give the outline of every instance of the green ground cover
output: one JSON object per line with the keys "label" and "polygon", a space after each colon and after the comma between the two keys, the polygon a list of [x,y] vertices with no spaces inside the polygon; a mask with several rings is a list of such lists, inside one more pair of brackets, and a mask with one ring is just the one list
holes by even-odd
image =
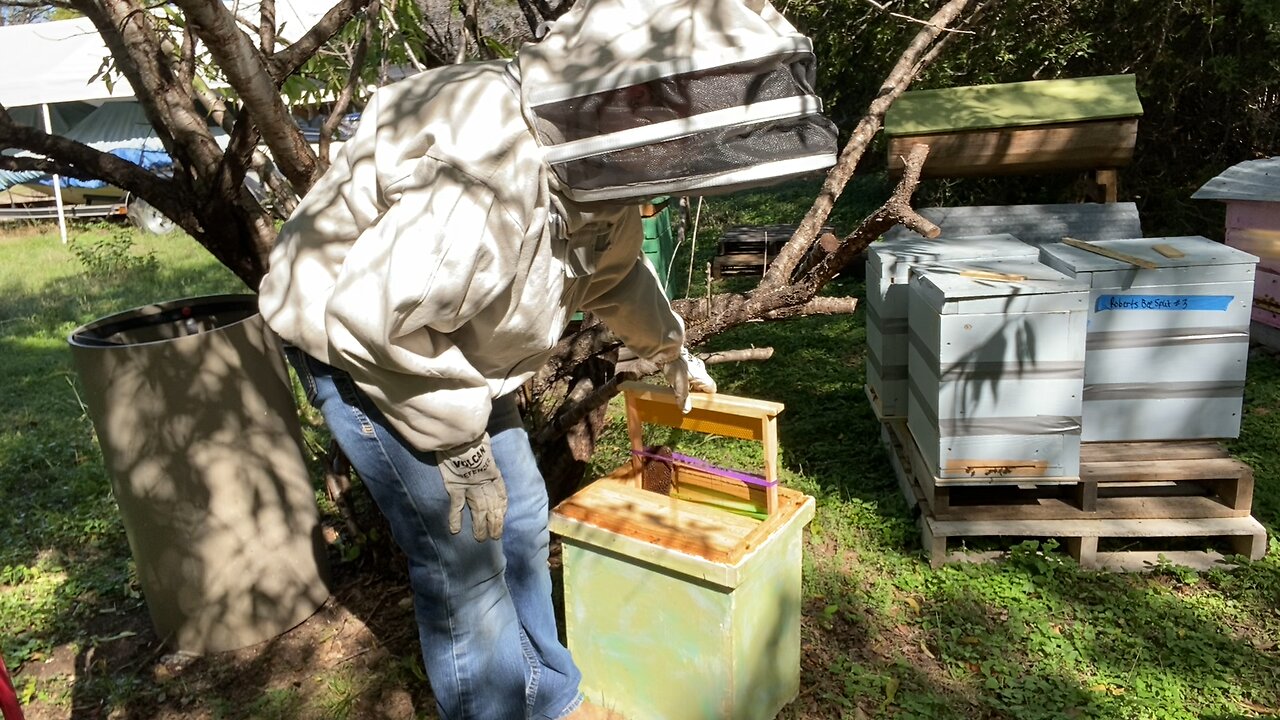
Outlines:
{"label": "green ground cover", "polygon": [[[1167,565],[1133,576],[1082,571],[1051,541],[1023,541],[1000,563],[929,568],[879,440],[879,428],[863,396],[864,329],[862,311],[852,316],[754,324],[715,338],[714,348],[774,347],[772,361],[713,368],[722,391],[785,402],[780,421],[783,480],[818,498],[818,513],[806,537],[802,690],[784,718],[1228,718],[1280,713],[1280,544],[1273,539],[1267,558],[1230,569],[1199,572]],[[432,717],[420,694],[405,714],[370,714],[359,698],[379,686],[420,684],[420,669],[405,657],[353,673],[350,653],[329,669],[311,669],[315,684],[291,684],[251,663],[224,669],[216,683],[183,678],[201,692],[185,692],[135,662],[117,671],[89,664],[52,679],[40,668],[64,646],[91,647],[112,639],[92,635],[96,617],[145,615],[91,424],[81,406],[65,338],[79,324],[138,304],[244,288],[187,237],[145,238],[112,227],[80,228],[70,249],[49,230],[0,234],[0,651],[12,667],[34,717],[99,717],[74,710],[89,704],[111,717],[148,718],[193,717]],[[1230,448],[1256,470],[1255,514],[1274,535],[1280,525],[1280,361],[1265,352],[1251,355],[1243,434]],[[730,225],[797,221],[812,196],[808,187],[706,201],[699,230],[698,265],[709,259],[719,230]],[[625,432],[617,416],[594,465],[609,470],[625,456]],[[758,460],[736,445],[705,443],[696,452],[726,464],[750,465]],[[880,193],[880,185],[869,180],[833,220],[843,230],[860,211],[855,198]],[[861,281],[852,277],[836,281],[830,293],[861,295]],[[677,274],[687,266],[688,241],[676,257]],[[695,270],[690,294],[702,294],[702,272]],[[245,701],[243,687],[253,672],[253,698]]]}

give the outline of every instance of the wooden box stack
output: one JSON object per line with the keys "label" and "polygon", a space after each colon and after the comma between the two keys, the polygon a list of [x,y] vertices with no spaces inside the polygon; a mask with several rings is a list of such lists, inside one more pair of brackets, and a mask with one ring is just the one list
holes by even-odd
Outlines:
{"label": "wooden box stack", "polygon": [[795,232],[797,225],[770,225],[768,226],[746,226],[729,228],[723,232],[718,244],[717,253],[712,262],[711,274],[714,279],[728,275],[753,274],[761,274],[767,270],[768,265]]}
{"label": "wooden box stack", "polygon": [[917,269],[909,285],[909,389],[907,425],[931,473],[938,478],[1041,478],[1070,477],[1078,475],[1081,399],[1084,376],[1084,344],[1087,286],[1031,259],[962,262]]}
{"label": "wooden box stack", "polygon": [[[1217,439],[1238,434],[1247,345],[1253,256],[1201,237],[1040,242],[1040,257],[957,261],[912,268],[908,294],[908,418],[884,414],[877,393],[867,389],[905,499],[918,508],[922,542],[932,564],[976,557],[948,545],[992,537],[998,549],[1019,538],[1058,538],[1083,568],[1141,570],[1166,561],[1204,568],[1221,562],[1229,552],[1259,560],[1267,550],[1267,532],[1251,515],[1254,480],[1250,466],[1231,457]],[[882,273],[868,271],[869,300],[882,291]],[[998,221],[970,225],[984,230],[1011,227]],[[873,325],[884,319],[868,319],[868,339],[877,338]],[[999,549],[977,554],[981,558],[1003,554]]]}
{"label": "wooden box stack", "polygon": [[[770,720],[797,695],[799,689],[802,529],[814,515],[814,499],[777,485],[777,417],[781,404],[724,395],[693,394],[693,411],[682,415],[668,389],[630,383],[624,385],[634,462],[594,482],[558,506],[552,514],[551,530],[562,537],[567,643],[584,675],[582,686],[588,697],[632,720]],[[763,442],[765,451],[765,484],[746,484],[678,466],[671,495],[642,489],[644,447],[641,428],[645,422]],[[764,511],[763,521],[725,509],[745,505]]]}
{"label": "wooden box stack", "polygon": [[[1172,237],[1093,242],[1092,247],[1117,254],[1114,258],[1070,244],[1043,245],[1042,258],[1047,264],[1086,283],[1090,287],[1082,439],[1086,441],[1124,441],[1233,438],[1239,435],[1248,348],[1255,256],[1202,237]],[[1147,265],[1137,266],[1124,258]]]}
{"label": "wooden box stack", "polygon": [[1195,199],[1210,199],[1226,202],[1226,218],[1225,237],[1226,244],[1258,257],[1259,261],[1255,281],[1252,317],[1254,324],[1253,339],[1280,350],[1280,156],[1244,162],[1234,166],[1208,182],[1191,196]]}
{"label": "wooden box stack", "polygon": [[925,239],[913,233],[874,243],[867,248],[867,375],[866,390],[880,415],[886,417],[905,417],[907,413],[908,382],[908,284],[914,269],[973,259],[1035,258],[1039,250],[1008,234],[982,235],[972,237]]}

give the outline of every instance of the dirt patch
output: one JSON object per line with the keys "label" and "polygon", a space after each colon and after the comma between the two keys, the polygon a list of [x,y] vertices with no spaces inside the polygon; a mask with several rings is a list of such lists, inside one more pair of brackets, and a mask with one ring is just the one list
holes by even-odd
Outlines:
{"label": "dirt patch", "polygon": [[395,720],[436,717],[434,703],[423,677],[409,592],[403,577],[350,574],[337,578],[335,592],[328,602],[304,622],[273,640],[239,650],[202,656],[167,653],[154,634],[144,608],[125,616],[101,616],[88,631],[89,641],[59,646],[40,662],[26,663],[15,676],[20,690],[34,686],[34,695],[24,707],[28,720],[209,720],[240,718],[380,718]]}

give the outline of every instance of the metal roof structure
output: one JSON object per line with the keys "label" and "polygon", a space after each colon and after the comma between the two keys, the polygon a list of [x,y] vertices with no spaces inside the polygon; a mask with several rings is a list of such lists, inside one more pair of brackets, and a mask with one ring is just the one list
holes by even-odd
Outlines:
{"label": "metal roof structure", "polygon": [[1192,195],[1192,199],[1203,199],[1232,201],[1280,202],[1280,156],[1239,163],[1207,182]]}

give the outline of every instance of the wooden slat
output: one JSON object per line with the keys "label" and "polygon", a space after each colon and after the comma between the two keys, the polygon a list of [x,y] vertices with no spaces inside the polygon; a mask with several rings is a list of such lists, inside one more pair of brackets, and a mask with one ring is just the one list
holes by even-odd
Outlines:
{"label": "wooden slat", "polygon": [[1252,535],[1261,527],[1251,516],[1230,518],[1181,519],[1097,519],[1063,520],[1048,524],[1039,520],[929,520],[934,535],[953,537],[1006,536],[1017,537],[1089,537],[1130,538],[1206,537]]}
{"label": "wooden slat", "polygon": [[1042,498],[1031,502],[993,505],[951,505],[943,510],[932,511],[932,516],[939,520],[993,521],[1024,520],[1048,521],[1041,529],[1043,534],[1054,535],[1057,521],[1070,521],[1084,519],[1193,519],[1246,517],[1250,511],[1230,508],[1215,497],[1201,496],[1180,496],[1176,497],[1132,497],[1098,498],[1095,511],[1081,510],[1074,502],[1058,498]]}
{"label": "wooden slat", "polygon": [[1181,441],[1179,442],[1111,442],[1083,443],[1081,447],[1081,464],[1088,464],[1117,461],[1122,462],[1132,462],[1170,460],[1186,460],[1208,458],[1225,458],[1230,456],[1218,441]]}
{"label": "wooden slat", "polygon": [[[703,393],[692,393],[693,408],[690,414],[695,414],[702,410],[735,414],[763,419],[780,414],[785,408],[784,404],[772,401],[736,396],[720,393],[711,394]],[[668,388],[649,384],[629,381],[619,385],[620,390],[634,395],[638,398],[665,404],[675,407],[674,393]],[[641,418],[648,423],[648,418]]]}
{"label": "wooden slat", "polygon": [[1063,237],[1061,243],[1089,252],[1145,269],[1157,269],[1157,265],[1145,259],[1085,241],[1069,237]]}
{"label": "wooden slat", "polygon": [[564,517],[630,537],[647,543],[698,556],[716,562],[731,562],[736,548],[762,524],[758,521],[698,504],[656,494],[613,480],[601,479],[557,506],[556,513]]}
{"label": "wooden slat", "polygon": [[1110,462],[1081,465],[1081,478],[1102,483],[1119,482],[1148,482],[1221,479],[1236,478],[1250,471],[1247,465],[1237,460],[1228,458],[1190,460],[1175,462],[1144,461],[1140,462]]}
{"label": "wooden slat", "polygon": [[1136,141],[1137,119],[1099,121],[1009,129],[987,130],[891,137],[888,152],[888,169],[895,175],[901,173],[904,159],[913,144],[923,143],[931,147],[922,172],[923,177],[951,177],[1100,169],[1123,167],[1130,162]]}
{"label": "wooden slat", "polygon": [[1185,257],[1185,253],[1168,244],[1160,243],[1152,245],[1152,249],[1164,257],[1172,259],[1176,259]]}

